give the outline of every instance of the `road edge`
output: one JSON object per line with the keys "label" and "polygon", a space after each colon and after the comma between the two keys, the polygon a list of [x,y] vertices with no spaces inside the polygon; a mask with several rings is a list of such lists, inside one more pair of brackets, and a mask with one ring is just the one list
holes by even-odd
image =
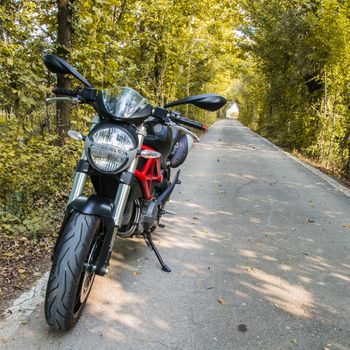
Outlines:
{"label": "road edge", "polygon": [[30,290],[23,293],[17,298],[13,301],[12,305],[5,312],[5,317],[0,322],[0,343],[5,342],[6,344],[6,339],[11,337],[21,325],[28,324],[30,316],[43,301],[46,288],[47,281],[49,276],[49,272],[46,272],[32,287]]}
{"label": "road edge", "polygon": [[304,162],[283,149],[273,143],[241,123],[238,119],[236,119],[241,125],[244,129],[245,128],[262,140],[274,148],[290,158],[320,178],[331,186],[345,195],[349,197],[350,197],[350,190],[338,181],[335,179],[324,173],[318,169]]}

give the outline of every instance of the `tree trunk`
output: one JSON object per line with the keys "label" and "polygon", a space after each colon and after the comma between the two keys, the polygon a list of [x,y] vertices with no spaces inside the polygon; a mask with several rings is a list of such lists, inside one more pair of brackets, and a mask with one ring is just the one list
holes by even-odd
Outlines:
{"label": "tree trunk", "polygon": [[[72,47],[72,8],[71,6],[75,0],[57,0],[58,12],[57,20],[58,24],[57,41],[57,54],[62,58],[67,59],[69,53]],[[68,102],[63,102],[61,101],[57,103],[56,127],[60,140],[60,144],[64,144],[65,137],[70,125],[70,114],[71,104]],[[72,84],[70,78],[58,73],[57,78],[57,86],[63,88],[71,88]]]}

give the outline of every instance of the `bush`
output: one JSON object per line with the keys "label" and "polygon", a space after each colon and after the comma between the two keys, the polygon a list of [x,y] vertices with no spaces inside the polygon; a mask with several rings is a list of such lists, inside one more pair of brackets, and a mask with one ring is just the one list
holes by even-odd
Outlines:
{"label": "bush", "polygon": [[31,135],[28,131],[18,127],[17,123],[10,121],[7,125],[0,128],[0,145],[2,152],[2,160],[0,164],[0,229],[4,234],[38,235],[48,231],[52,226],[53,221],[57,220],[57,206],[64,203],[67,198],[67,188],[68,182],[74,171],[77,157],[79,156],[81,145],[70,141],[62,147],[56,145],[56,137],[52,135],[41,136],[37,135]]}

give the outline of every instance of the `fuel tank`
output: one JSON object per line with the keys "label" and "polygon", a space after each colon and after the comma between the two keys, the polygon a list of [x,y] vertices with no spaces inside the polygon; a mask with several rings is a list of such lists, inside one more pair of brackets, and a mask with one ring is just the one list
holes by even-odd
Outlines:
{"label": "fuel tank", "polygon": [[161,124],[156,120],[147,123],[146,127],[147,131],[147,135],[144,141],[144,144],[155,149],[156,150],[161,153],[161,161],[166,160],[170,153],[172,149],[173,145],[173,133],[172,128],[166,125]]}

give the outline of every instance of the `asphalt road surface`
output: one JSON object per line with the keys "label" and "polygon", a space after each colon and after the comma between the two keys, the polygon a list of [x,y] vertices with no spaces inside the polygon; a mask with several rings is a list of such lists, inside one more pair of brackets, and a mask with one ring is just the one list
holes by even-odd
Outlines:
{"label": "asphalt road surface", "polygon": [[124,349],[179,349],[203,350],[224,349],[330,349],[350,349],[350,196],[332,185],[234,120],[221,120],[215,124],[195,147],[182,169],[182,184],[177,187],[167,209],[178,212],[177,216],[168,216],[162,221],[167,227],[156,230],[155,239],[164,259],[172,269],[171,273],[162,272],[154,255],[140,239],[117,240],[108,277],[97,277],[87,307],[78,325],[68,334],[56,334],[47,327],[44,319],[42,302],[23,319],[19,314],[0,324],[0,349]]}

